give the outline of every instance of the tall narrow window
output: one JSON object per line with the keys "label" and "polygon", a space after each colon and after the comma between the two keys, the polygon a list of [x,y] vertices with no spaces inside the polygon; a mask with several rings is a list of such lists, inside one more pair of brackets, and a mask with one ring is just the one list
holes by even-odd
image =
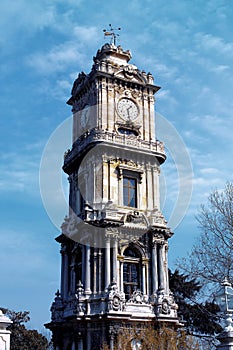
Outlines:
{"label": "tall narrow window", "polygon": [[123,267],[123,275],[124,287],[124,291],[127,301],[133,293],[133,292],[139,288],[139,278],[138,263],[129,262],[125,262]]}
{"label": "tall narrow window", "polygon": [[133,207],[137,207],[137,180],[134,178],[124,176],[123,179],[123,205],[126,206]]}
{"label": "tall narrow window", "polygon": [[124,254],[123,275],[124,292],[126,296],[126,299],[129,300],[133,293],[135,291],[141,288],[141,282],[140,284],[141,278],[140,273],[141,265],[140,260],[140,256],[139,252],[129,247],[125,250]]}

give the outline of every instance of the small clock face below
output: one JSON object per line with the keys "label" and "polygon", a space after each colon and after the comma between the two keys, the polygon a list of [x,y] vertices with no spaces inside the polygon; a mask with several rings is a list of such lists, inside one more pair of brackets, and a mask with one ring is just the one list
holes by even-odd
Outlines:
{"label": "small clock face below", "polygon": [[120,117],[127,121],[132,121],[136,119],[138,115],[138,108],[135,102],[132,100],[128,98],[123,98],[121,99],[120,99],[117,106],[117,110]]}

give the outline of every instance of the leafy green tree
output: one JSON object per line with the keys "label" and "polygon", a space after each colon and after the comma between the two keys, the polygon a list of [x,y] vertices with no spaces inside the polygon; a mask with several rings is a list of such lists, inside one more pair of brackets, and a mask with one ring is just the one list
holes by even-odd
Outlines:
{"label": "leafy green tree", "polygon": [[18,312],[7,309],[1,307],[2,312],[8,316],[13,322],[9,327],[9,329],[11,332],[11,350],[46,350],[49,348],[49,344],[47,338],[41,334],[36,331],[38,330],[29,330],[25,327],[24,323],[28,322],[30,320],[29,311],[23,311]]}

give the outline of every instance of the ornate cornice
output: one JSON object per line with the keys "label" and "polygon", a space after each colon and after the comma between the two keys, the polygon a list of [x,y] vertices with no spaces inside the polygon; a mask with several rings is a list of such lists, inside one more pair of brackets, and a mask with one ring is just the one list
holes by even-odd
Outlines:
{"label": "ornate cornice", "polygon": [[104,143],[109,145],[118,146],[124,146],[130,149],[139,150],[137,151],[144,152],[155,156],[159,159],[160,164],[164,162],[166,158],[164,146],[163,142],[157,140],[155,141],[145,141],[138,137],[121,135],[113,131],[103,130],[95,128],[90,130],[89,130],[78,138],[74,143],[72,149],[67,151],[64,156],[64,164],[63,168],[65,172],[69,173],[68,169],[71,163],[81,155],[83,151],[87,151],[88,147],[92,147],[98,143]]}

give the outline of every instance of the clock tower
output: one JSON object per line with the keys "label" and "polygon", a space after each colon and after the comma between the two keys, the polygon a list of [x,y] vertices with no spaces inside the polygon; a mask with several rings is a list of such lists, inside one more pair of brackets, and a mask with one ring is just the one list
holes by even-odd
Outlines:
{"label": "clock tower", "polygon": [[158,327],[163,323],[178,327],[177,306],[169,289],[167,251],[168,253],[168,240],[172,235],[160,210],[159,185],[160,166],[166,159],[163,142],[156,140],[155,131],[154,95],[160,88],[154,84],[153,76],[130,63],[131,53],[113,44],[105,44],[97,53],[93,60],[93,65],[89,74],[80,73],[74,83],[68,104],[72,106],[73,118],[73,135],[72,148],[65,153],[63,169],[69,176],[69,212],[62,225],[62,234],[55,239],[61,244],[61,286],[51,307],[52,318],[50,323],[46,325],[53,333],[53,342],[56,350],[85,350],[100,349],[102,343],[107,342],[112,350],[114,349],[114,340],[119,332],[126,327],[139,327],[147,325]]}

